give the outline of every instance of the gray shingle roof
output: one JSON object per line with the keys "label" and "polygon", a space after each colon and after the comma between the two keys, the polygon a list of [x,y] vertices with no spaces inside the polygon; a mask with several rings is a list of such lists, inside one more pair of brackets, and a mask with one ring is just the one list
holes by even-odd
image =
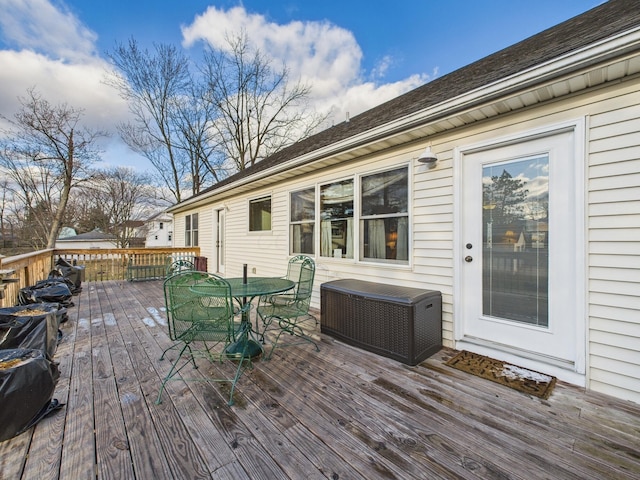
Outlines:
{"label": "gray shingle roof", "polygon": [[116,239],[116,236],[112,234],[103,232],[97,228],[92,231],[88,232],[69,237],[61,238],[57,240],[58,242],[71,241],[76,241],[83,240],[81,241],[102,240],[110,241]]}
{"label": "gray shingle roof", "polygon": [[251,167],[227,178],[200,193],[201,195],[278,164],[375,128],[416,112],[518,73],[600,40],[640,25],[640,2],[636,0],[611,0],[584,13],[446,75],[351,118],[349,122],[343,122],[296,143],[274,154]]}

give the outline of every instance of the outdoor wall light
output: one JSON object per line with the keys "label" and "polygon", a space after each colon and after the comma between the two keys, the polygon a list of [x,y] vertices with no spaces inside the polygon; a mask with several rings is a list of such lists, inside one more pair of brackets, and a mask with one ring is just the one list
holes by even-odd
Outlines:
{"label": "outdoor wall light", "polygon": [[417,158],[418,162],[425,164],[429,168],[434,168],[438,160],[438,158],[435,153],[431,149],[430,144]]}

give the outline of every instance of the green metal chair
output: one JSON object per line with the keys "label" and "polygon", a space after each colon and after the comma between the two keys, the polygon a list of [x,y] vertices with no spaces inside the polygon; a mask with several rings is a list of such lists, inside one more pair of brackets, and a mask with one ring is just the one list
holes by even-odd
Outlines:
{"label": "green metal chair", "polygon": [[[267,330],[275,321],[279,329],[268,355],[263,358],[269,360],[282,335],[286,333],[299,338],[314,345],[318,352],[319,348],[313,339],[306,335],[301,325],[302,321],[310,317],[309,309],[315,272],[315,262],[309,256],[299,255],[289,259],[287,278],[295,282],[293,290],[280,294],[261,297],[257,310],[256,322],[262,321],[262,331],[261,335],[263,340]],[[292,345],[298,343],[286,343]]]}
{"label": "green metal chair", "polygon": [[[235,387],[244,370],[251,365],[251,360],[244,349],[232,355],[225,353],[228,346],[236,342],[246,346],[249,330],[246,325],[235,321],[231,289],[227,281],[220,277],[206,272],[182,271],[164,280],[164,292],[169,336],[175,343],[163,352],[160,360],[164,359],[166,353],[172,349],[180,349],[162,383],[156,402],[161,404],[161,396],[166,384],[170,380],[227,382],[231,384],[231,389],[228,404],[232,406]],[[233,373],[224,378],[188,378],[180,372],[191,363],[197,369],[196,356],[222,363],[226,360],[233,360]],[[220,371],[230,370],[225,365]]]}
{"label": "green metal chair", "polygon": [[177,273],[185,271],[195,271],[195,264],[191,260],[185,259],[175,259],[175,260],[171,257],[167,257],[167,262],[166,273],[165,277],[167,278],[176,274]]}

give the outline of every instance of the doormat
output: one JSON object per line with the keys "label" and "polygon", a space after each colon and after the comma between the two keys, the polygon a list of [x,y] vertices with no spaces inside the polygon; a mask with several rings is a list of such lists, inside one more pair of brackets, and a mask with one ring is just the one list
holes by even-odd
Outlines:
{"label": "doormat", "polygon": [[509,387],[528,394],[544,399],[548,399],[556,383],[556,377],[551,376],[530,370],[488,357],[463,350],[446,362],[447,365],[457,369],[477,376]]}

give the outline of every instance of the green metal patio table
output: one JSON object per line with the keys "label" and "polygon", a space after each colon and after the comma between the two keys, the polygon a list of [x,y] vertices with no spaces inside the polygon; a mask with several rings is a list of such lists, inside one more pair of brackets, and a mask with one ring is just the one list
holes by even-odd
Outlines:
{"label": "green metal patio table", "polygon": [[[248,331],[252,332],[250,317],[250,311],[252,302],[256,297],[284,292],[294,287],[295,283],[288,279],[277,277],[233,277],[224,279],[229,283],[231,290],[231,295],[237,303],[240,309],[241,317],[241,321],[245,323]],[[240,355],[244,350],[249,358],[254,358],[262,353],[262,346],[259,342],[247,336],[246,344],[241,340],[233,343],[228,346],[226,350],[227,355],[232,356]],[[198,294],[198,284],[194,284],[190,289]]]}

